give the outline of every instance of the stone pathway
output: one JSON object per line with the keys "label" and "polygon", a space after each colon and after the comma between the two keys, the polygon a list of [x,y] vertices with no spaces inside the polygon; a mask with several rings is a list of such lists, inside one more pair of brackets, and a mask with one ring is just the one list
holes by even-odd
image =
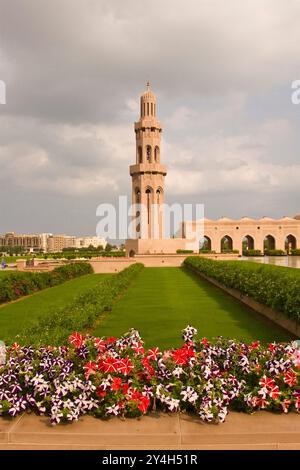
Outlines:
{"label": "stone pathway", "polygon": [[104,421],[87,416],[74,423],[50,426],[48,418],[28,414],[12,419],[0,418],[0,450],[13,449],[101,449],[107,450],[124,449],[192,449],[241,449],[250,450],[259,449],[263,450],[272,449],[295,449],[300,450],[300,415],[293,413],[286,415],[278,415],[265,412],[260,412],[253,415],[247,415],[243,413],[230,412],[226,423],[218,425],[204,424],[195,417],[182,414],[171,415],[154,413],[141,419],[127,419],[123,421],[117,418]]}

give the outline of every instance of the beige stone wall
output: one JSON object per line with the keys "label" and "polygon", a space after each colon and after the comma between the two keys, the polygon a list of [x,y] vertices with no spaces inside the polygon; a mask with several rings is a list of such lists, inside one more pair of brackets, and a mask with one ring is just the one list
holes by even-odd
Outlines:
{"label": "beige stone wall", "polygon": [[177,250],[192,250],[197,253],[198,251],[198,242],[196,241],[193,242],[186,239],[175,238],[173,239],[137,239],[127,240],[125,245],[126,251],[126,256],[130,256],[140,254],[176,254]]}
{"label": "beige stone wall", "polygon": [[[211,249],[217,253],[221,252],[221,241],[224,236],[231,237],[233,244],[233,249],[239,250],[240,255],[242,252],[242,243],[244,237],[249,236],[253,238],[254,244],[254,249],[264,251],[264,239],[270,234],[275,240],[275,248],[285,250],[285,241],[288,235],[293,235],[296,240],[296,246],[300,249],[300,220],[296,218],[284,217],[280,219],[273,219],[265,217],[257,220],[248,218],[244,218],[237,220],[223,218],[216,220],[204,219],[204,235],[210,239],[211,243]],[[191,222],[184,222],[184,229],[185,231],[190,223],[195,230],[195,224],[201,224],[203,221],[195,221]]]}

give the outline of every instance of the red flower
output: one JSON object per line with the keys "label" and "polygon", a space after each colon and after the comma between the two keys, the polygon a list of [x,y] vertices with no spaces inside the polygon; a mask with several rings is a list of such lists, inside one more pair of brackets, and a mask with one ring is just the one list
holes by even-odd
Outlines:
{"label": "red flower", "polygon": [[104,359],[101,364],[101,368],[103,369],[105,373],[112,372],[117,372],[118,370],[118,365],[119,361],[116,359],[112,357],[107,357],[109,358]]}
{"label": "red flower", "polygon": [[268,345],[268,349],[272,352],[273,352],[275,351],[277,347],[276,343],[269,343]]}
{"label": "red flower", "polygon": [[69,340],[70,343],[77,348],[81,347],[82,344],[84,339],[84,336],[78,333],[79,332],[75,332],[70,335]]}
{"label": "red flower", "polygon": [[115,342],[116,341],[116,337],[111,337],[107,338],[104,342],[106,343],[104,344],[110,344]]}
{"label": "red flower", "polygon": [[97,394],[100,398],[104,398],[106,396],[106,392],[101,384],[97,389],[96,394],[97,392]]}
{"label": "red flower", "polygon": [[149,349],[148,353],[147,354],[148,359],[155,360],[156,360],[158,356],[160,353],[160,351],[158,347],[154,347],[156,348]]}
{"label": "red flower", "polygon": [[129,358],[124,358],[119,361],[118,362],[118,372],[120,372],[124,374],[125,376],[129,375],[132,370],[134,367]]}
{"label": "red flower", "polygon": [[299,411],[300,409],[300,396],[297,396],[296,400],[295,405],[296,410]]}
{"label": "red flower", "polygon": [[124,383],[126,384],[123,384],[122,389],[123,394],[125,395],[127,394],[130,387],[128,383]]}
{"label": "red flower", "polygon": [[140,392],[138,390],[134,389],[133,389],[131,393],[131,399],[132,401],[139,400],[142,396]]}
{"label": "red flower", "polygon": [[281,404],[282,408],[284,413],[287,413],[291,404],[291,400],[287,399],[285,399]]}
{"label": "red flower", "polygon": [[258,349],[260,345],[260,342],[258,341],[254,341],[256,342],[252,342],[251,346],[250,344],[250,349],[253,350]]}
{"label": "red flower", "polygon": [[142,396],[139,401],[138,408],[142,413],[146,413],[148,409],[150,403],[150,399],[146,397]]}
{"label": "red flower", "polygon": [[149,374],[153,375],[155,372],[154,368],[150,365],[150,361],[147,356],[142,359],[142,363],[147,371],[148,371]]}
{"label": "red flower", "polygon": [[277,399],[281,393],[279,390],[279,387],[276,385],[268,392],[270,397],[273,399]]}
{"label": "red flower", "polygon": [[10,349],[15,350],[19,349],[20,347],[20,345],[16,342],[14,342],[11,347]]}
{"label": "red flower", "polygon": [[200,343],[204,345],[205,347],[209,346],[210,343],[209,342],[207,338],[205,337],[201,339]]}
{"label": "red flower", "polygon": [[257,397],[255,401],[255,405],[260,408],[264,409],[269,403],[266,398],[265,398],[261,396],[262,397]]}
{"label": "red flower", "polygon": [[259,382],[259,383],[263,389],[269,390],[273,389],[276,385],[274,380],[265,376],[263,376],[263,377]]}
{"label": "red flower", "polygon": [[95,372],[97,368],[97,364],[94,362],[90,361],[83,366],[85,371],[85,376],[87,380],[91,374],[95,374]]}
{"label": "red flower", "polygon": [[99,338],[95,338],[94,341],[94,345],[98,350],[99,351],[104,351],[106,349],[105,342],[105,341]]}
{"label": "red flower", "polygon": [[121,388],[122,380],[120,378],[116,377],[113,380],[113,382],[111,386],[111,390],[117,391]]}
{"label": "red flower", "polygon": [[142,354],[144,353],[144,349],[141,343],[135,343],[132,345],[132,349],[138,354]]}
{"label": "red flower", "polygon": [[291,369],[285,374],[284,378],[284,382],[288,384],[289,386],[293,387],[297,382],[297,377],[296,373],[292,370]]}

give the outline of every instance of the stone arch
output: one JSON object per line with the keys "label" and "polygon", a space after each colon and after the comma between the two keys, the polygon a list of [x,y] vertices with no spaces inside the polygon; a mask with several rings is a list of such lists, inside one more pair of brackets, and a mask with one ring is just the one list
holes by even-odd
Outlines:
{"label": "stone arch", "polygon": [[146,159],[148,163],[151,163],[152,161],[152,149],[151,145],[147,145],[146,148]]}
{"label": "stone arch", "polygon": [[295,236],[291,234],[289,234],[285,239],[285,249],[287,253],[287,254],[291,254],[291,250],[293,250],[297,248],[297,240]]}
{"label": "stone arch", "polygon": [[147,216],[147,221],[148,225],[150,224],[151,220],[151,209],[153,193],[153,188],[152,188],[149,186],[148,185],[145,191],[146,197]]}
{"label": "stone arch", "polygon": [[243,238],[242,243],[243,253],[247,254],[248,249],[249,250],[253,250],[255,248],[255,244],[254,237],[253,237],[250,235],[245,235]]}
{"label": "stone arch", "polygon": [[162,198],[163,194],[163,189],[160,187],[159,186],[156,190],[156,203],[159,203],[157,204],[161,203]]}
{"label": "stone arch", "polygon": [[270,250],[272,250],[276,249],[276,244],[275,237],[273,235],[269,234],[265,236],[264,241],[264,251],[267,252]]}
{"label": "stone arch", "polygon": [[160,150],[158,146],[155,146],[154,153],[154,159],[156,163],[159,163],[160,161]]}
{"label": "stone arch", "polygon": [[142,148],[140,145],[138,148],[138,162],[140,165],[143,161],[143,155]]}
{"label": "stone arch", "polygon": [[200,241],[200,252],[202,249],[202,251],[206,250],[211,251],[212,241],[211,243],[211,238],[206,235],[204,235]]}
{"label": "stone arch", "polygon": [[139,188],[135,188],[135,202],[136,204],[140,204],[141,202],[141,193]]}
{"label": "stone arch", "polygon": [[233,242],[232,238],[228,235],[225,235],[221,240],[220,244],[221,252],[222,253],[231,252],[233,249]]}

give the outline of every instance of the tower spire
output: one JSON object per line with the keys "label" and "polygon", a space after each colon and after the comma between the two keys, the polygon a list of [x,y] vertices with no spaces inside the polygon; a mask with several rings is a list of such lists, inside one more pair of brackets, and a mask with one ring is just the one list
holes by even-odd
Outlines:
{"label": "tower spire", "polygon": [[147,91],[151,90],[150,89],[150,81],[148,80],[146,85],[147,87]]}

